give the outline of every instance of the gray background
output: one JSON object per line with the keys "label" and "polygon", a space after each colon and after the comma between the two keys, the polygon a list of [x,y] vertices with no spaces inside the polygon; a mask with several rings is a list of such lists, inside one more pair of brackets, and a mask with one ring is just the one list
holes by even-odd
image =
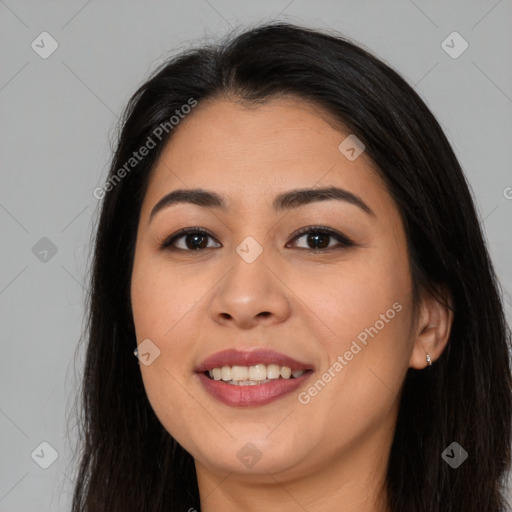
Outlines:
{"label": "gray background", "polygon": [[[83,352],[77,349],[83,323],[86,266],[90,251],[90,239],[99,204],[91,192],[105,180],[116,121],[131,93],[166,56],[184,48],[198,39],[217,38],[238,25],[278,19],[341,32],[365,46],[397,70],[418,90],[442,125],[470,181],[494,263],[506,295],[507,316],[511,318],[512,271],[511,266],[512,170],[512,0],[443,2],[409,1],[246,1],[208,0],[152,2],[82,0],[65,2],[0,0],[0,113],[1,117],[0,158],[1,165],[0,222],[2,232],[0,278],[1,335],[0,408],[0,512],[68,511],[75,466],[71,456],[75,430],[67,431],[67,417],[73,414],[72,405],[83,362]],[[440,43],[455,30],[470,44],[467,50],[455,60],[444,51]],[[44,60],[30,46],[43,30],[49,32],[60,47]],[[58,248],[55,255],[33,251],[34,245],[45,236]],[[37,448],[45,440],[60,454],[47,470],[37,465],[51,462],[49,448]]]}

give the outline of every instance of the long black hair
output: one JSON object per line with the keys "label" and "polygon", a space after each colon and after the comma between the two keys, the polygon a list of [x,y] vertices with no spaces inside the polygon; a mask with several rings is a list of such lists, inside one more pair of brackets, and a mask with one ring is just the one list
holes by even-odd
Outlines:
{"label": "long black hair", "polygon": [[[284,94],[315,103],[359,138],[399,208],[407,238],[414,292],[436,293],[441,286],[447,288],[453,300],[454,317],[448,346],[430,370],[407,370],[387,472],[388,505],[393,512],[503,512],[506,508],[504,487],[511,454],[512,388],[509,351],[511,334],[505,320],[500,290],[484,240],[469,187],[454,153],[438,122],[418,95],[399,74],[365,50],[340,35],[282,23],[268,23],[231,35],[216,45],[209,44],[183,52],[164,63],[132,96],[122,119],[120,132],[108,179],[100,195],[104,196],[95,242],[91,275],[86,358],[80,407],[81,461],[73,498],[73,512],[181,511],[201,508],[193,458],[163,428],[148,402],[134,352],[136,340],[130,300],[130,283],[140,209],[152,169],[175,128],[170,120],[188,104],[226,96],[252,105]],[[468,454],[468,459],[455,470],[442,459],[441,454],[455,440]],[[132,162],[133,152],[148,144],[149,137],[156,144],[141,161]]]}

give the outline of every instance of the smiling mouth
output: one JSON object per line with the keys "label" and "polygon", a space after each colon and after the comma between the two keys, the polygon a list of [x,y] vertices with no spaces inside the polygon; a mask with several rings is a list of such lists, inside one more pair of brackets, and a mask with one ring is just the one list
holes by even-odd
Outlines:
{"label": "smiling mouth", "polygon": [[204,372],[207,377],[212,380],[225,382],[225,384],[237,386],[249,386],[265,384],[281,380],[297,379],[311,370],[293,369],[289,367],[276,364],[260,364],[248,366],[225,366],[213,368]]}

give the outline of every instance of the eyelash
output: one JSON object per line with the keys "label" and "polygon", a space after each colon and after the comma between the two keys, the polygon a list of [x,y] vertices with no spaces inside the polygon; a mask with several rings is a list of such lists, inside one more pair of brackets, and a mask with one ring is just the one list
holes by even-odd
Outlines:
{"label": "eyelash", "polygon": [[[335,239],[339,242],[338,246],[321,249],[307,248],[298,248],[301,250],[308,250],[317,253],[325,253],[334,250],[352,247],[357,245],[345,236],[338,232],[330,228],[323,226],[307,226],[297,231],[293,236],[293,241],[305,234],[319,234],[329,236]],[[214,239],[214,237],[205,229],[197,227],[189,227],[180,230],[164,240],[159,247],[161,250],[174,251],[195,252],[212,248],[208,247],[203,249],[183,249],[172,246],[179,239],[191,234],[198,234],[208,236]]]}

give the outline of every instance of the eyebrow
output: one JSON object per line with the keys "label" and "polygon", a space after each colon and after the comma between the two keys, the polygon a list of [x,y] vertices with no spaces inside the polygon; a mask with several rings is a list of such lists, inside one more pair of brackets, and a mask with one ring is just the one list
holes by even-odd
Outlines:
{"label": "eyebrow", "polygon": [[[358,196],[344,189],[333,187],[306,189],[298,189],[279,194],[273,201],[273,207],[276,212],[298,208],[302,206],[316,202],[328,200],[335,200],[342,201],[356,206],[371,216],[375,216],[375,214],[367,204]],[[182,203],[188,203],[203,207],[220,209],[225,211],[227,207],[225,202],[221,196],[214,192],[197,188],[199,189],[178,189],[171,192],[161,198],[153,208],[149,218],[149,222],[160,211],[175,204]]]}

